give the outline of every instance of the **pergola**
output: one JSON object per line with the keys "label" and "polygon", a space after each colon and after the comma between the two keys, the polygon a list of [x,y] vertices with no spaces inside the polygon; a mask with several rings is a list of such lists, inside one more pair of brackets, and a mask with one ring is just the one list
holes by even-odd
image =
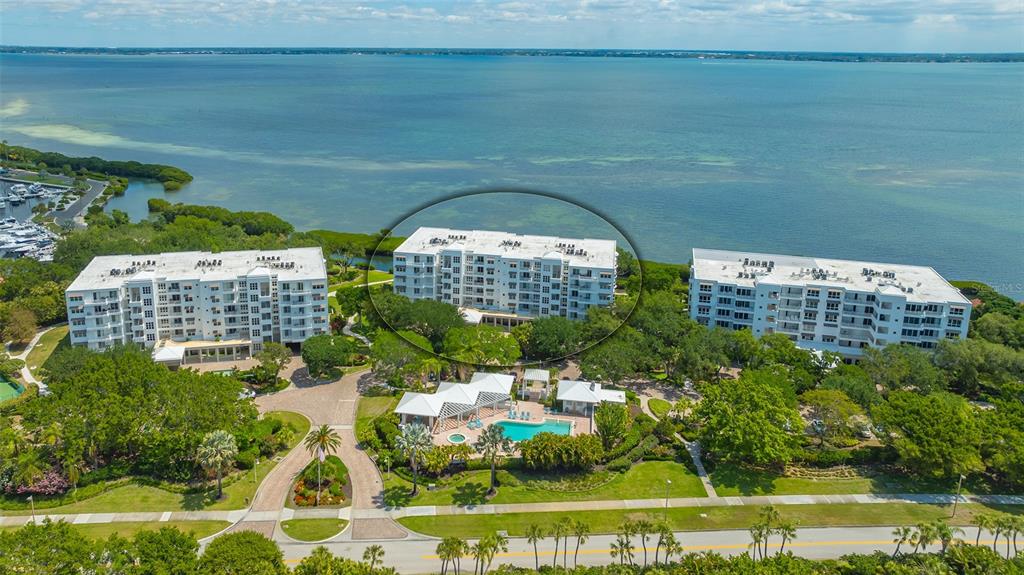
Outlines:
{"label": "pergola", "polygon": [[469,383],[441,382],[433,394],[410,392],[405,393],[394,411],[400,415],[403,423],[419,422],[424,423],[436,433],[445,423],[453,420],[460,423],[469,415],[475,417],[480,415],[482,409],[490,409],[492,414],[497,412],[499,408],[507,408],[510,401],[510,392],[515,377],[509,375],[476,372]]}
{"label": "pergola", "polygon": [[545,369],[530,368],[525,370],[523,378],[524,382],[520,389],[520,395],[522,399],[526,399],[533,389],[535,383],[539,384],[537,389],[538,399],[546,397],[549,391],[550,383],[550,373]]}

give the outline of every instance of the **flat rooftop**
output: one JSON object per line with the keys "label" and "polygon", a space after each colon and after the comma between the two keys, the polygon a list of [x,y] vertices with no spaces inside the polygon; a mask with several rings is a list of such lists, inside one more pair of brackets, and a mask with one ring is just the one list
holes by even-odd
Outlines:
{"label": "flat rooftop", "polygon": [[396,249],[395,253],[410,253],[436,255],[443,249],[459,249],[471,252],[476,255],[490,255],[508,258],[531,259],[544,257],[566,259],[571,266],[604,268],[613,269],[616,262],[616,244],[615,240],[568,238],[550,236],[524,235],[500,231],[474,230],[463,230],[446,228],[420,227]]}
{"label": "flat rooftop", "polygon": [[230,281],[240,276],[265,274],[277,276],[279,280],[306,280],[326,278],[326,268],[321,249],[315,247],[278,250],[256,250],[213,253],[209,252],[176,252],[142,255],[119,255],[95,257],[70,285],[68,291],[88,290],[113,288],[132,280],[154,279],[213,281]]}
{"label": "flat rooftop", "polygon": [[877,291],[884,294],[905,295],[908,301],[921,302],[951,302],[969,304],[968,300],[931,267],[910,265],[734,251],[694,248],[691,273],[695,279],[753,287],[760,283],[830,287],[869,292]]}

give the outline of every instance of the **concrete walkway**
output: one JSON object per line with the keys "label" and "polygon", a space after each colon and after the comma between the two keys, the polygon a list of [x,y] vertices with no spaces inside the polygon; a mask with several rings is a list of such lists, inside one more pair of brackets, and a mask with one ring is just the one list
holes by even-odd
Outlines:
{"label": "concrete walkway", "polygon": [[[354,507],[323,509],[310,508],[302,509],[279,508],[259,511],[254,510],[120,513],[102,513],[67,515],[45,515],[41,512],[35,516],[39,521],[44,517],[76,523],[104,523],[130,521],[149,521],[220,520],[236,522],[260,522],[284,520],[296,518],[340,518],[354,521],[387,519],[392,520],[404,517],[421,516],[549,512],[575,513],[580,511],[662,509],[666,504],[666,499],[636,499],[632,500],[618,500],[476,505],[470,506],[417,506],[400,508]],[[671,498],[667,501],[669,508],[690,507],[721,507],[740,506],[838,504],[918,504],[951,505],[957,497],[951,494],[841,494],[837,495],[793,495],[690,498]],[[1024,495],[960,495],[960,503],[972,503],[988,505],[1024,505]],[[31,520],[31,516],[0,517],[0,526],[19,526]],[[356,497],[354,503],[367,502]]]}
{"label": "concrete walkway", "polygon": [[[684,444],[692,460],[695,469],[708,497],[713,498],[717,498],[717,493],[711,480],[702,462],[702,449],[698,441],[691,442],[687,440],[681,435],[677,433],[675,437]],[[653,397],[647,394],[646,388],[643,394],[638,394],[643,412],[657,421],[659,419],[649,407],[649,401]],[[658,399],[664,399],[664,397],[658,397]]]}
{"label": "concrete walkway", "polygon": [[367,347],[372,346],[372,342],[364,336],[353,331],[351,328],[354,324],[355,315],[347,318],[345,324],[342,329],[343,334],[357,339],[367,346]]}
{"label": "concrete walkway", "polygon": [[[39,393],[44,395],[49,392],[47,385],[34,377],[29,368],[27,361],[28,355],[37,344],[42,337],[44,335],[53,329],[66,325],[66,323],[60,323],[46,328],[37,332],[33,337],[25,348],[19,353],[11,356],[11,358],[26,361],[26,365],[20,371],[22,377],[27,383],[31,383],[38,386]],[[11,342],[7,342],[4,347],[9,351]]]}

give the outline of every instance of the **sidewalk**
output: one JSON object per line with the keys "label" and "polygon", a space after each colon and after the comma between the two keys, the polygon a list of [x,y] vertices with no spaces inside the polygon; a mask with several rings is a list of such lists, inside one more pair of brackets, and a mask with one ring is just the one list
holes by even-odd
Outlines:
{"label": "sidewalk", "polygon": [[[666,499],[636,499],[632,500],[612,500],[510,504],[490,504],[470,506],[419,506],[383,509],[355,509],[351,507],[327,509],[310,508],[304,509],[285,508],[277,511],[250,511],[243,509],[228,511],[154,512],[130,513],[100,513],[69,515],[46,515],[42,512],[36,515],[37,520],[47,517],[55,521],[64,520],[74,524],[137,521],[159,522],[197,520],[222,520],[234,523],[244,519],[248,521],[269,521],[312,518],[369,519],[393,519],[416,516],[545,512],[570,512],[605,510],[655,509],[665,508]],[[668,507],[706,507],[825,504],[883,504],[894,503],[917,504],[952,504],[957,497],[952,494],[843,494],[839,495],[795,495],[689,498],[669,498]],[[1008,505],[1024,505],[1024,495],[960,495],[960,503]],[[0,526],[19,526],[31,520],[31,516],[0,517]]]}

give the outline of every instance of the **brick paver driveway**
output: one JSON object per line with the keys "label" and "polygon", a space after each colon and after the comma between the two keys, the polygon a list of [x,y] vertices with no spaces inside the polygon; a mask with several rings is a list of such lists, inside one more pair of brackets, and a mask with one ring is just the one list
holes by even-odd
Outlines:
{"label": "brick paver driveway", "polygon": [[[342,439],[342,446],[337,454],[345,463],[349,470],[353,491],[353,522],[368,521],[370,517],[362,519],[356,517],[369,514],[375,521],[380,513],[376,501],[381,501],[384,486],[377,468],[364,452],[358,449],[353,425],[359,396],[357,391],[359,380],[370,376],[366,371],[350,374],[337,381],[318,382],[311,379],[301,361],[297,357],[282,375],[293,382],[292,387],[272,395],[257,398],[256,403],[261,413],[272,411],[293,411],[307,416],[314,427],[326,424],[332,427]],[[253,517],[263,519],[267,512],[281,511],[295,477],[310,460],[310,456],[300,444],[285,456],[264,480],[260,487],[252,506]],[[374,529],[366,529],[381,535],[388,533],[393,537],[405,536],[406,532],[390,519],[384,519],[391,525],[373,525]],[[361,515],[357,510],[369,511]]]}

